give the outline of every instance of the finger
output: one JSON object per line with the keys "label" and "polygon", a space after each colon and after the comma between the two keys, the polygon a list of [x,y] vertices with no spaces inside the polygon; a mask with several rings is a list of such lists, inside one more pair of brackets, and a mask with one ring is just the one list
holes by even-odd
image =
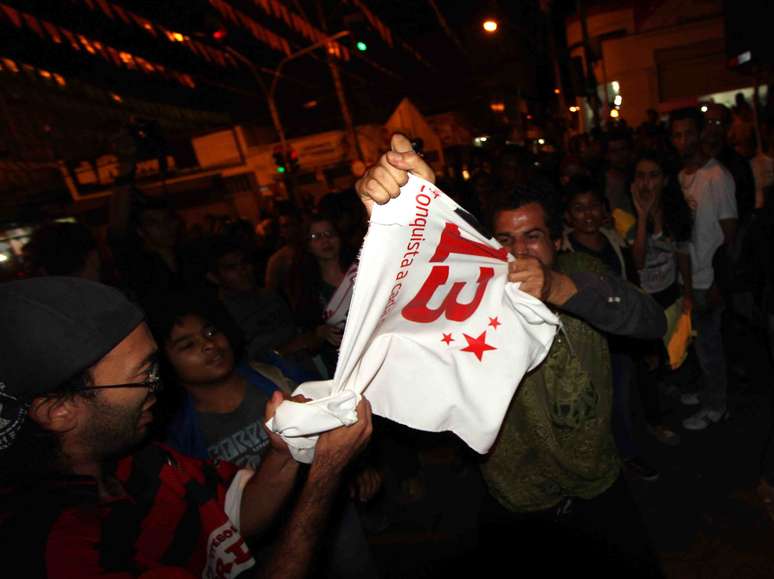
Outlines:
{"label": "finger", "polygon": [[524,283],[530,281],[534,279],[534,274],[531,272],[522,271],[520,272],[510,273],[508,276],[508,281],[512,283]]}
{"label": "finger", "polygon": [[367,398],[363,397],[358,405],[358,419],[364,419],[370,422],[371,418],[371,411],[372,413],[371,405]]}
{"label": "finger", "polygon": [[388,192],[393,197],[397,196],[400,191],[400,187],[406,184],[408,180],[408,173],[403,170],[397,169],[387,162],[378,165],[373,168],[372,174]]}
{"label": "finger", "polygon": [[265,410],[265,419],[266,421],[273,417],[279,405],[286,399],[281,391],[278,390],[273,393],[271,399],[266,403]]}
{"label": "finger", "polygon": [[528,270],[531,266],[530,262],[522,257],[509,263],[509,273],[523,272]]}
{"label": "finger", "polygon": [[[432,183],[435,183],[435,175],[433,171],[425,161],[417,154],[413,150],[410,141],[403,135],[399,133],[394,133],[391,139],[391,151],[400,155],[398,168],[408,171]],[[397,159],[397,157],[388,153],[388,158],[393,165],[392,159]]]}
{"label": "finger", "polygon": [[366,422],[366,429],[364,434],[369,440],[373,432],[372,415],[372,411],[370,403],[368,400],[365,400],[366,404],[364,418]]}
{"label": "finger", "polygon": [[369,198],[379,204],[383,204],[390,200],[391,197],[389,193],[379,181],[372,176],[373,172],[372,171],[364,178],[361,196]]}
{"label": "finger", "polygon": [[390,158],[395,159],[396,155],[400,163],[402,159],[401,155],[395,153],[389,152],[383,155],[378,164],[374,169],[375,174],[378,170],[380,174],[374,175],[382,181],[382,172],[387,174],[400,187],[406,184],[408,180],[408,173],[406,169],[398,168],[390,162]]}
{"label": "finger", "polygon": [[397,132],[392,135],[390,144],[391,146],[391,150],[398,153],[412,152],[413,150],[410,140],[404,135],[401,133]]}

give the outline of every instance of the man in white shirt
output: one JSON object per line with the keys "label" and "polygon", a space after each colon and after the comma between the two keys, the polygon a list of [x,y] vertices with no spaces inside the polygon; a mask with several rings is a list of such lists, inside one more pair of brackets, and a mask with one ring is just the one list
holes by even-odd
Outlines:
{"label": "man in white shirt", "polygon": [[697,109],[683,109],[674,112],[670,119],[672,141],[682,160],[682,168],[678,177],[684,196],[693,213],[694,221],[690,244],[693,296],[692,322],[697,334],[695,345],[706,388],[697,395],[688,393],[682,397],[683,403],[701,405],[700,410],[682,423],[686,429],[701,430],[726,417],[726,368],[721,331],[723,304],[718,285],[717,270],[727,258],[728,249],[733,245],[737,223],[737,210],[734,181],[730,173],[716,160],[707,156],[700,145],[703,118]]}

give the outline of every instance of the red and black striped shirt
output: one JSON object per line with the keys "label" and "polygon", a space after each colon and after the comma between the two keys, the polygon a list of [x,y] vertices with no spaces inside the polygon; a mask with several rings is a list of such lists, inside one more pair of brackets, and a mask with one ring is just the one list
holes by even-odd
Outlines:
{"label": "red and black striped shirt", "polygon": [[115,475],[126,491],[126,497],[100,502],[96,482],[90,477],[68,477],[39,481],[24,488],[4,489],[0,494],[0,543],[6,568],[18,568],[20,577],[47,577],[58,579],[101,577],[119,578],[132,577],[193,577],[232,578],[253,567],[255,562],[241,535],[226,513],[228,494],[230,502],[241,500],[241,490],[229,490],[238,469],[230,463],[202,461],[182,455],[163,445],[153,444],[118,462]]}

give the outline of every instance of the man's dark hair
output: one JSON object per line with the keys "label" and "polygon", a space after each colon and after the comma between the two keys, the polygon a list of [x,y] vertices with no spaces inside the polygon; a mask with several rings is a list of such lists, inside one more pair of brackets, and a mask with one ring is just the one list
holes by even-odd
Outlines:
{"label": "man's dark hair", "polygon": [[[38,482],[41,478],[65,473],[67,468],[63,461],[60,437],[55,433],[45,429],[27,415],[11,446],[0,452],[0,484],[10,484],[15,485]],[[79,397],[91,399],[97,395],[94,391],[82,390],[83,387],[94,385],[90,368],[86,368],[48,394],[39,397],[64,400]],[[9,403],[2,400],[4,405]]]}
{"label": "man's dark hair", "polygon": [[30,273],[37,275],[73,275],[78,273],[84,266],[89,253],[97,249],[97,243],[91,231],[85,226],[79,223],[63,222],[54,222],[42,226],[35,230],[23,251]]}
{"label": "man's dark hair", "polygon": [[585,175],[578,175],[573,177],[570,181],[564,188],[563,203],[565,210],[575,197],[582,194],[589,193],[593,194],[598,200],[603,201],[605,198],[598,183],[590,177]]}
{"label": "man's dark hair", "polygon": [[183,293],[172,293],[161,296],[149,302],[146,309],[148,326],[161,349],[172,334],[173,327],[187,315],[196,315],[212,323],[227,335],[236,352],[242,341],[240,331],[223,305],[216,297],[204,290]]}
{"label": "man's dark hair", "polygon": [[527,186],[518,185],[508,192],[495,196],[491,213],[491,219],[492,227],[498,213],[504,211],[515,210],[532,203],[536,203],[541,206],[546,224],[552,239],[558,239],[562,236],[563,226],[561,211],[556,192],[547,186],[539,187],[534,184]]}
{"label": "man's dark hair", "polygon": [[698,133],[702,131],[704,124],[704,118],[700,110],[695,107],[685,107],[671,112],[669,116],[669,128],[671,133],[673,126],[676,121],[693,120]]}

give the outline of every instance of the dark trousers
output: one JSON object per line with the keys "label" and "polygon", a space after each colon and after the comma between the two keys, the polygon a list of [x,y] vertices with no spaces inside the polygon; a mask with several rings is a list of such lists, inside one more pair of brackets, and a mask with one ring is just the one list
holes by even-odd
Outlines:
{"label": "dark trousers", "polygon": [[540,570],[541,575],[546,577],[583,576],[586,571],[591,577],[664,578],[660,564],[652,549],[648,535],[638,509],[622,476],[607,491],[592,499],[567,499],[553,509],[536,513],[513,513],[506,510],[491,497],[482,512],[480,531],[481,546],[477,563],[488,569],[510,569],[515,577],[520,574],[519,570]]}

